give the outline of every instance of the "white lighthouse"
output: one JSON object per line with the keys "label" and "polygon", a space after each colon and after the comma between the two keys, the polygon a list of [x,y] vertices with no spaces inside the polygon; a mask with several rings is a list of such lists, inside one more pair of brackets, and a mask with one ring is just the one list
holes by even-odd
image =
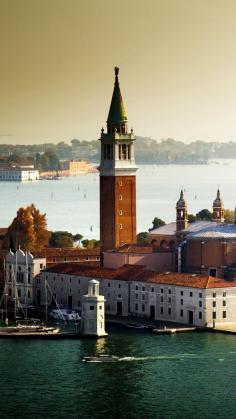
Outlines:
{"label": "white lighthouse", "polygon": [[81,327],[81,333],[84,335],[100,337],[108,335],[105,331],[105,299],[103,295],[99,295],[99,282],[94,279],[89,281],[88,286],[88,294],[83,296],[82,301]]}

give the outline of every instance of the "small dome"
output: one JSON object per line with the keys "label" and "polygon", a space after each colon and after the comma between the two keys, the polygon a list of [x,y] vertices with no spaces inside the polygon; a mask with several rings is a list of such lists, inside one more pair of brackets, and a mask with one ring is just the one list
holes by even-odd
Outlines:
{"label": "small dome", "polygon": [[19,257],[23,256],[24,257],[25,257],[25,253],[19,248],[16,252],[16,256]]}
{"label": "small dome", "polygon": [[217,193],[217,194],[216,198],[213,203],[213,207],[223,207],[223,202],[220,195],[220,191],[218,188]]}
{"label": "small dome", "polygon": [[34,259],[33,255],[29,252],[26,252],[27,259],[32,260]]}
{"label": "small dome", "polygon": [[180,197],[176,204],[176,208],[179,209],[188,207],[187,206],[187,204],[184,198],[183,194],[183,190],[181,190]]}
{"label": "small dome", "polygon": [[6,256],[6,260],[13,260],[14,258],[14,253],[10,250]]}
{"label": "small dome", "polygon": [[89,281],[89,284],[95,284],[93,285],[98,284],[100,283],[97,281],[97,280],[93,279]]}

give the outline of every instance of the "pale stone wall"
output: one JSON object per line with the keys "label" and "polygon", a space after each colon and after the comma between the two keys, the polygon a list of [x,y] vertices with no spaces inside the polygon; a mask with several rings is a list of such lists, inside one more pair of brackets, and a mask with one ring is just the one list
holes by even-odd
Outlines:
{"label": "pale stone wall", "polygon": [[216,328],[223,325],[235,323],[236,321],[236,288],[226,287],[228,288],[224,288],[208,289],[206,291],[206,321],[208,326],[212,327],[215,325]]}

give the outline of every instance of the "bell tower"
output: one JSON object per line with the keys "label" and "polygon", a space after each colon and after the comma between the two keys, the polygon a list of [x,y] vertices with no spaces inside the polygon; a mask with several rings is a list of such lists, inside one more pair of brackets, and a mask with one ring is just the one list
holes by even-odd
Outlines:
{"label": "bell tower", "polygon": [[120,90],[118,76],[119,72],[119,68],[115,66],[115,83],[109,112],[107,122],[107,133],[102,127],[101,134],[101,159],[99,168],[100,174],[100,233],[101,251],[117,248],[121,245],[126,243],[131,244],[136,242],[136,172],[137,168],[135,163],[134,148],[134,143],[135,139],[132,128],[128,133],[128,122]]}
{"label": "bell tower", "polygon": [[223,223],[224,221],[224,207],[223,202],[220,195],[220,191],[218,188],[216,198],[213,203],[213,210],[212,217],[212,221],[220,223]]}
{"label": "bell tower", "polygon": [[176,232],[178,232],[187,228],[188,224],[188,217],[187,208],[187,204],[184,198],[183,191],[184,190],[181,190],[180,197],[177,203],[176,204]]}

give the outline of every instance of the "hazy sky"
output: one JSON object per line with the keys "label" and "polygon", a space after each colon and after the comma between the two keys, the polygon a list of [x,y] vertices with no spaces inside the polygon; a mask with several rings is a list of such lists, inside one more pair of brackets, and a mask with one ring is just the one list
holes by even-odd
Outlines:
{"label": "hazy sky", "polygon": [[[120,83],[130,127],[138,134],[158,139],[170,137],[186,141],[195,140],[236,140],[236,0],[231,0],[0,0],[0,142],[23,143],[69,140],[73,138],[86,139],[97,139],[108,115],[114,80],[113,66],[120,66]],[[7,133],[12,133],[13,137],[3,137]]]}

